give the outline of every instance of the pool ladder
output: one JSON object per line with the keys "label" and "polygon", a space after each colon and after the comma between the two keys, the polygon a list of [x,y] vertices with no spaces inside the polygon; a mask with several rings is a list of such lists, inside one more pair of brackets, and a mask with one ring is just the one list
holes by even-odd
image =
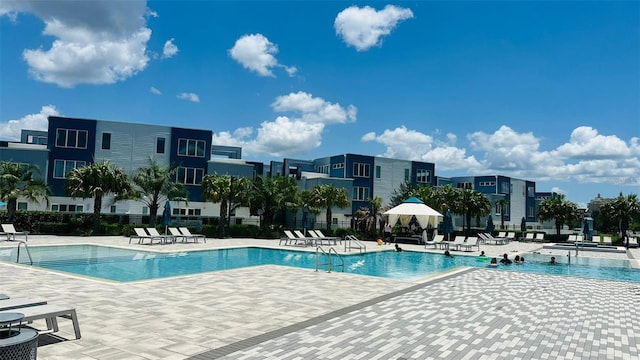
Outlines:
{"label": "pool ladder", "polygon": [[352,250],[350,249],[357,249],[361,252],[366,252],[366,245],[365,245],[353,235],[346,235],[345,238],[345,252],[350,251]]}
{"label": "pool ladder", "polygon": [[[341,267],[341,271],[344,272],[344,261],[342,257],[338,254],[336,250],[332,247],[326,252],[321,246],[317,246],[316,251],[316,272],[319,270],[320,266],[327,266],[327,272],[331,272],[333,268],[333,257],[336,257],[340,262],[337,266]],[[327,263],[320,263],[320,258],[323,254],[326,259]]]}
{"label": "pool ladder", "polygon": [[28,256],[30,265],[33,265],[33,262],[27,245],[25,241],[19,240],[12,240],[18,242],[18,246],[17,253],[16,263],[19,263],[20,255],[20,246],[23,245]]}

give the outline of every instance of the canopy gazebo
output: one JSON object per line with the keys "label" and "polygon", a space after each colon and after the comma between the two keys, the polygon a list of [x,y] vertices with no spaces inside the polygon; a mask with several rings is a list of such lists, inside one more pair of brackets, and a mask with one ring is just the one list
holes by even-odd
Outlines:
{"label": "canopy gazebo", "polygon": [[393,227],[399,220],[402,227],[407,227],[414,216],[423,230],[430,226],[435,229],[443,218],[442,214],[426,205],[419,199],[415,197],[411,197],[399,205],[383,213],[388,216],[388,222]]}

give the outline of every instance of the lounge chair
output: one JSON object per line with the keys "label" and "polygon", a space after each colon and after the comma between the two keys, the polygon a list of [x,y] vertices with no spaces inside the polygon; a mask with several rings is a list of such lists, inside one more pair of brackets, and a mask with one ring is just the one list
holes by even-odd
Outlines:
{"label": "lounge chair", "polygon": [[507,237],[506,232],[499,232],[497,236],[495,237],[498,238],[503,238]]}
{"label": "lounge chair", "polygon": [[568,236],[568,238],[567,242],[576,242],[577,240],[577,236],[578,235],[572,234]]}
{"label": "lounge chair", "polygon": [[284,230],[285,237],[281,238],[281,239],[280,243],[284,242],[285,245],[298,245],[301,240],[306,247],[308,243],[306,239],[302,239],[295,235],[289,230]]}
{"label": "lounge chair", "polygon": [[464,243],[465,239],[464,237],[460,236],[456,236],[454,240],[448,243],[447,246],[449,250],[459,250],[459,247]]}
{"label": "lounge chair", "polygon": [[545,234],[546,233],[536,233],[535,236],[535,241],[538,242],[544,242]]}
{"label": "lounge chair", "polygon": [[11,240],[15,241],[16,239],[16,235],[19,236],[24,236],[25,240],[25,242],[28,241],[28,236],[29,232],[28,231],[24,231],[20,232],[16,230],[13,224],[1,224],[3,234],[7,236],[7,240]]}
{"label": "lounge chair", "polygon": [[516,238],[516,233],[514,232],[508,232],[505,237],[508,241],[511,240],[515,240]]}
{"label": "lounge chair", "polygon": [[149,234],[151,237],[155,238],[160,239],[161,243],[165,244],[169,241],[173,243],[175,243],[175,237],[172,235],[160,235],[156,228],[152,227],[147,227],[146,230]]}
{"label": "lounge chair", "polygon": [[130,238],[129,242],[130,244],[132,239],[138,239],[138,244],[144,244],[144,239],[148,239],[152,245],[154,239],[156,239],[160,241],[162,241],[161,237],[150,236],[144,228],[134,228],[135,235],[131,235]]}
{"label": "lounge chair", "polygon": [[525,237],[524,238],[525,241],[534,241],[535,239],[535,234],[533,233],[526,233]]}
{"label": "lounge chair", "polygon": [[[304,235],[300,230],[294,230],[293,232],[298,238],[303,240],[307,242],[311,245],[317,245],[318,243],[317,239],[313,237],[309,237]],[[319,244],[322,245],[322,243]]]}
{"label": "lounge chair", "polygon": [[317,231],[313,230],[308,230],[308,231],[312,238],[315,238],[316,243],[320,242],[320,246],[321,245],[326,241],[328,245],[332,244],[337,245],[339,238],[337,237],[325,237],[318,233]]}
{"label": "lounge chair", "polygon": [[485,243],[490,244],[500,245],[505,244],[508,240],[504,237],[493,237],[491,234],[485,233],[481,234],[479,234],[479,236],[484,238]]}
{"label": "lounge chair", "polygon": [[174,236],[175,241],[177,241],[182,238],[182,242],[187,242],[188,237],[184,235],[180,232],[178,228],[174,227],[168,227],[168,230],[171,235]]}
{"label": "lounge chair", "polygon": [[42,305],[30,306],[11,310],[0,311],[0,314],[19,312],[25,316],[22,319],[23,322],[29,322],[42,319],[46,320],[48,330],[52,330],[52,332],[56,332],[59,330],[57,321],[57,317],[63,317],[67,318],[70,317],[73,323],[74,330],[76,339],[80,339],[81,335],[76,312],[74,308],[67,307],[59,305],[47,304]]}
{"label": "lounge chair", "polygon": [[328,239],[335,239],[336,241],[341,243],[342,241],[343,240],[339,237],[326,236],[321,230],[316,229],[315,232],[318,235],[323,238]]}
{"label": "lounge chair", "polygon": [[186,227],[179,227],[179,231],[183,234],[182,235],[189,237],[193,237],[195,242],[198,242],[200,238],[201,239],[202,239],[205,244],[206,242],[206,236],[202,234],[195,234],[191,233],[189,229]]}
{"label": "lounge chair", "polygon": [[433,240],[429,241],[425,241],[425,248],[430,245],[433,245],[435,250],[444,240],[444,235],[439,234],[434,236]]}
{"label": "lounge chair", "polygon": [[476,246],[478,247],[478,251],[479,250],[478,237],[469,237],[461,244],[459,246],[460,250],[465,249],[464,251],[472,251],[472,248]]}
{"label": "lounge chair", "polygon": [[32,306],[43,305],[47,304],[47,301],[40,299],[16,298],[8,298],[0,301],[0,311],[5,311],[15,309]]}
{"label": "lounge chair", "polygon": [[612,240],[610,236],[602,236],[602,241],[603,245],[612,245]]}

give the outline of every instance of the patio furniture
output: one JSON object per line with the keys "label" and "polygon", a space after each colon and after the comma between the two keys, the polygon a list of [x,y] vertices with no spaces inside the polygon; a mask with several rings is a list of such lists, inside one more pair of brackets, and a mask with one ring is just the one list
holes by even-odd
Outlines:
{"label": "patio furniture", "polygon": [[201,239],[202,239],[205,244],[206,242],[206,236],[202,234],[195,234],[191,233],[189,229],[186,227],[179,227],[179,230],[182,234],[184,236],[190,237],[194,239],[194,242],[198,242],[200,238]]}
{"label": "patio furniture", "polygon": [[80,339],[81,335],[75,308],[58,305],[48,304],[44,305],[39,305],[19,308],[14,310],[0,311],[0,315],[10,313],[19,313],[23,315],[22,321],[27,322],[44,319],[47,324],[47,329],[54,333],[59,331],[57,320],[58,317],[70,318],[73,324],[76,339]]}
{"label": "patio furniture", "polygon": [[28,241],[28,236],[29,232],[27,231],[16,231],[16,230],[13,224],[1,224],[3,235],[7,235],[7,240],[16,240],[16,236],[24,236],[25,240],[25,242]]}

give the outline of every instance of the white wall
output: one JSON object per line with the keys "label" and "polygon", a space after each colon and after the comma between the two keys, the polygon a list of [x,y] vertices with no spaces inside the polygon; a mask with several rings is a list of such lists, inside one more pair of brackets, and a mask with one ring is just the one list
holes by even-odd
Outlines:
{"label": "white wall", "polygon": [[[399,189],[400,185],[405,182],[405,169],[411,170],[411,162],[402,160],[376,157],[374,159],[374,168],[372,169],[373,183],[373,192],[374,196],[380,196],[383,200],[383,206],[388,206],[392,195],[395,190]],[[381,166],[381,175],[380,179],[375,178],[376,173],[375,172],[376,166]]]}

